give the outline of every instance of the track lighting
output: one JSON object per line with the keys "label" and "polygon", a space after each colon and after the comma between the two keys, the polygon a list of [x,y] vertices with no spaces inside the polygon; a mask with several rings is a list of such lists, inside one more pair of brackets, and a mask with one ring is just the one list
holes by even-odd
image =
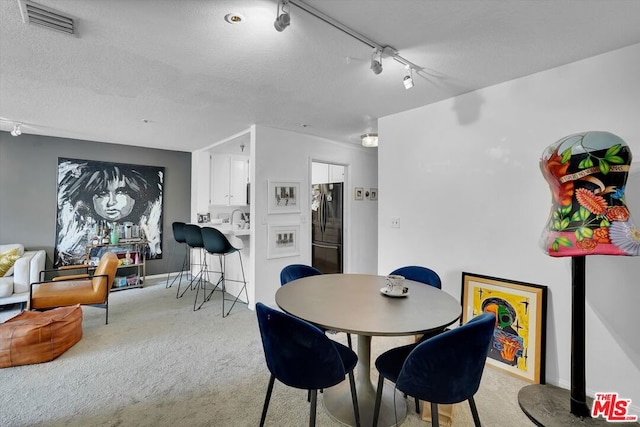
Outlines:
{"label": "track lighting", "polygon": [[414,83],[412,77],[412,69],[410,66],[406,66],[405,69],[405,74],[403,78],[403,83],[405,87],[406,90],[411,89],[414,85]]}
{"label": "track lighting", "polygon": [[285,11],[285,6],[288,6],[288,0],[280,0],[277,5],[277,16],[274,22],[274,26],[277,31],[281,32],[290,25],[290,16],[288,11]]}
{"label": "track lighting", "polygon": [[14,136],[19,136],[22,134],[21,129],[21,125],[14,125],[14,127],[12,131],[11,130],[11,135]]}
{"label": "track lighting", "polygon": [[361,135],[361,142],[363,147],[377,147],[378,145],[378,134],[376,133],[368,133]]}
{"label": "track lighting", "polygon": [[373,53],[372,52],[371,63],[371,69],[376,76],[382,72],[382,51],[379,49],[375,49]]}

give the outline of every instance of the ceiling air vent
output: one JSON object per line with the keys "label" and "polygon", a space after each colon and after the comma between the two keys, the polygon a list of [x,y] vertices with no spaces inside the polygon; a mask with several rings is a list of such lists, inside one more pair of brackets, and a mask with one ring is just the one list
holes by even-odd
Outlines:
{"label": "ceiling air vent", "polygon": [[20,8],[24,22],[44,27],[71,35],[76,35],[76,29],[74,25],[74,19],[56,10],[33,2],[28,0],[19,0]]}

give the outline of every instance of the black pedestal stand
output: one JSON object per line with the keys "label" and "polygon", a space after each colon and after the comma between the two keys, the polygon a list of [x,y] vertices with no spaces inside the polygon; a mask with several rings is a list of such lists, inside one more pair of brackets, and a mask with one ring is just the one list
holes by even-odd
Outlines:
{"label": "black pedestal stand", "polygon": [[571,391],[554,386],[541,384],[525,386],[521,389],[518,395],[518,400],[521,408],[524,412],[537,426],[550,427],[579,426],[603,426],[609,424],[602,418],[591,418],[586,396],[585,353],[585,307],[586,303],[585,292],[585,256],[572,257],[572,300],[571,333]]}

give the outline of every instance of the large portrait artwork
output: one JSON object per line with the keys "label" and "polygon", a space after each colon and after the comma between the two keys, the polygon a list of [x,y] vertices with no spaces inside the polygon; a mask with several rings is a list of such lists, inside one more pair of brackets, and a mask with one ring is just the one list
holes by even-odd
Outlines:
{"label": "large portrait artwork", "polygon": [[57,193],[57,215],[54,263],[56,267],[67,265],[82,264],[85,260],[86,247],[98,233],[110,228],[126,226],[135,230],[134,236],[148,241],[148,251],[146,255],[148,259],[157,259],[162,257],[162,220],[164,173],[164,167],[147,166],[64,158],[58,158]]}

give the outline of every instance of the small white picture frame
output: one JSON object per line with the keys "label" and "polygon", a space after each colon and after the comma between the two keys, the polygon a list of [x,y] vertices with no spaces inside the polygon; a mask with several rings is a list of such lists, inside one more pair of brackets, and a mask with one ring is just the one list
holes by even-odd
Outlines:
{"label": "small white picture frame", "polygon": [[370,188],[369,193],[370,196],[369,197],[371,201],[377,201],[378,199],[378,189],[376,188]]}
{"label": "small white picture frame", "polygon": [[268,225],[268,236],[267,259],[297,256],[300,255],[300,245],[299,241],[300,235],[300,225],[296,224],[297,225]]}
{"label": "small white picture frame", "polygon": [[284,181],[268,180],[268,214],[287,213],[296,213],[301,212],[300,181]]}
{"label": "small white picture frame", "polygon": [[364,188],[360,187],[355,187],[354,190],[354,200],[363,200],[364,198]]}

